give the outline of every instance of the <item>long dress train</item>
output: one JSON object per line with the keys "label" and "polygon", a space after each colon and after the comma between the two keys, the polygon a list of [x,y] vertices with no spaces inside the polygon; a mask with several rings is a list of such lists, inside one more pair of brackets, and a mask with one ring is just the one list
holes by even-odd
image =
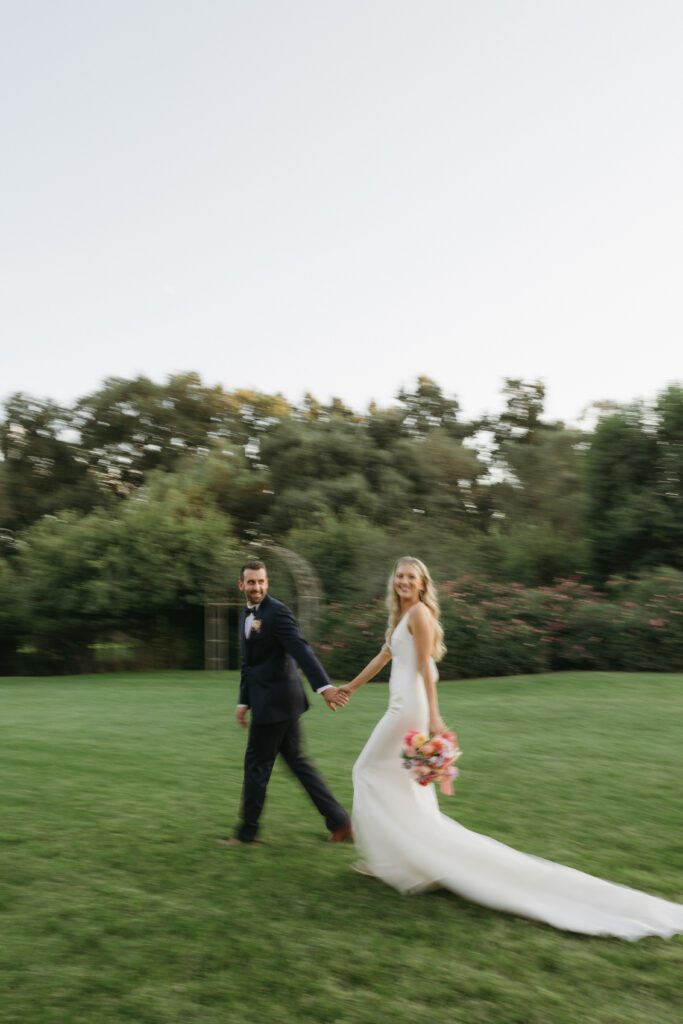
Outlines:
{"label": "long dress train", "polygon": [[516,850],[486,836],[470,831],[440,812],[434,786],[419,787],[400,762],[403,736],[411,729],[428,730],[428,707],[424,685],[418,672],[415,645],[407,626],[410,612],[401,619],[391,639],[392,662],[389,708],[374,730],[353,768],[354,793],[353,824],[356,844],[371,873],[405,894],[441,886],[479,904],[538,920],[561,929],[593,935],[610,935],[633,941],[649,934],[666,937],[683,932],[683,906]]}

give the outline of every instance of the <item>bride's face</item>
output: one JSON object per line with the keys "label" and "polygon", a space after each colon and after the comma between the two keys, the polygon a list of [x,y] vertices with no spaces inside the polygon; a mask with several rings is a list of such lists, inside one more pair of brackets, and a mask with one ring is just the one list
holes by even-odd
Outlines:
{"label": "bride's face", "polygon": [[403,563],[397,567],[394,578],[394,583],[395,591],[400,600],[405,601],[415,601],[419,600],[423,585],[421,575],[415,566],[408,563]]}

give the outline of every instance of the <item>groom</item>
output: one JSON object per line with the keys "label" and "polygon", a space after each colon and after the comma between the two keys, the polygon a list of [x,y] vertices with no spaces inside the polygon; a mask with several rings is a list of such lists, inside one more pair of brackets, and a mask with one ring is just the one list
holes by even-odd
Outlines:
{"label": "groom", "polygon": [[333,712],[348,701],[348,694],[332,685],[324,669],[303,637],[291,612],[285,605],[268,595],[269,583],[265,563],[254,559],[243,566],[238,586],[248,602],[240,615],[240,640],[242,661],[239,704],[236,713],[237,722],[246,729],[250,712],[251,720],[245,758],[240,822],[235,836],[217,840],[225,845],[236,846],[257,842],[259,822],[274,761],[280,753],[325,820],[332,842],[342,842],[351,838],[350,816],[335,799],[324,781],[302,752],[299,718],[310,707],[294,663],[302,669],[315,692],[319,693]]}

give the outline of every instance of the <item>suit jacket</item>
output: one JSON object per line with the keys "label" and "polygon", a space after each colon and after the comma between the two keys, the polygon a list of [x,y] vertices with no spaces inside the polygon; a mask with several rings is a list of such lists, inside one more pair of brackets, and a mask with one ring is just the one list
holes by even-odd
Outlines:
{"label": "suit jacket", "polygon": [[253,724],[266,724],[297,718],[308,709],[309,705],[296,665],[303,671],[315,691],[330,683],[329,677],[302,635],[290,609],[281,602],[267,595],[259,606],[255,617],[260,623],[260,627],[252,628],[249,639],[244,638],[247,609],[241,612],[239,622],[240,643],[242,659],[239,702],[249,707]]}

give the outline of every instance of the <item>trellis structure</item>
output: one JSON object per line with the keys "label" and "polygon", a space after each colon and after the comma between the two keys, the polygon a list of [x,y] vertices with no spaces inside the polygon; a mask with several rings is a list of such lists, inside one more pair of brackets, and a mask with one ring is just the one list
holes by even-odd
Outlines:
{"label": "trellis structure", "polygon": [[208,671],[221,671],[230,668],[230,648],[229,609],[237,602],[223,601],[206,601],[204,608],[204,668]]}
{"label": "trellis structure", "polygon": [[253,545],[265,552],[270,552],[284,563],[294,581],[296,593],[296,613],[298,621],[303,633],[307,636],[312,635],[317,621],[322,601],[322,589],[319,578],[310,563],[302,556],[288,548],[268,542],[261,542]]}

